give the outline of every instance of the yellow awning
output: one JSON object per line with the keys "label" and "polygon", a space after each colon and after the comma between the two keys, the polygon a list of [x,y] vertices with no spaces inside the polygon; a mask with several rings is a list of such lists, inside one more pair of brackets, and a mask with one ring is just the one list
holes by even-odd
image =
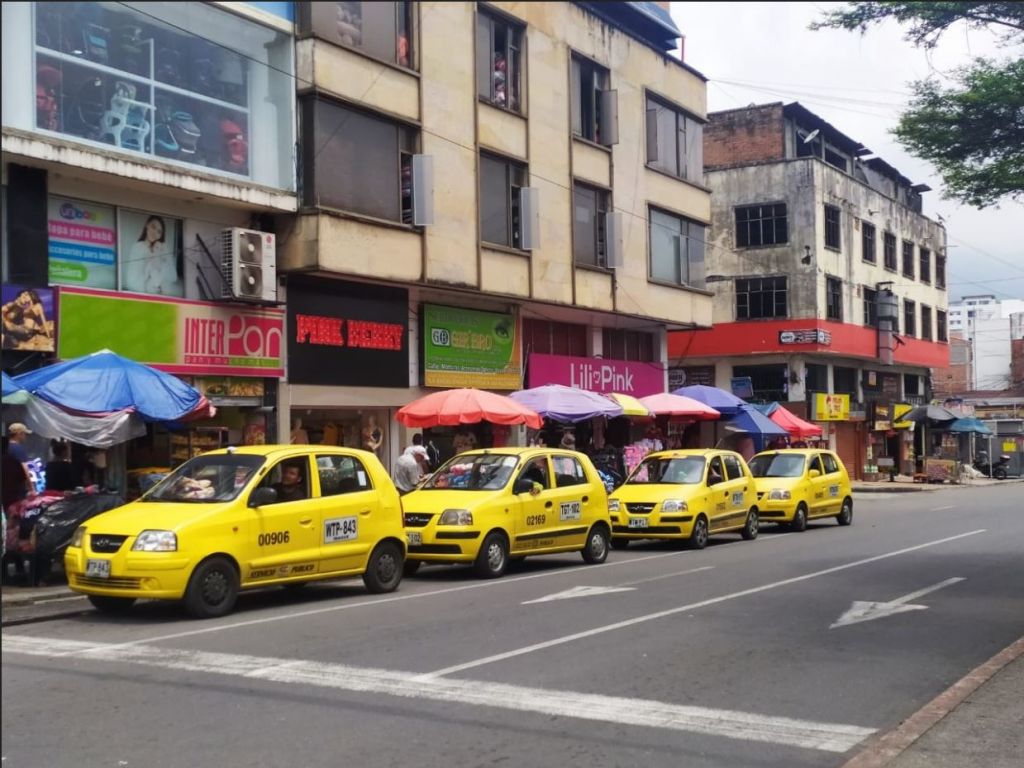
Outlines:
{"label": "yellow awning", "polygon": [[619,404],[623,409],[623,416],[644,417],[650,416],[648,409],[634,397],[628,395],[616,393],[612,393],[607,396]]}

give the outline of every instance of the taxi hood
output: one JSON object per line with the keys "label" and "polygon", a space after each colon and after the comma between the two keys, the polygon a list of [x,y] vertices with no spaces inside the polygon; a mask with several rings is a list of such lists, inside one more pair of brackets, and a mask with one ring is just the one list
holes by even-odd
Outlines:
{"label": "taxi hood", "polygon": [[238,502],[150,502],[139,500],[88,519],[84,524],[90,533],[104,533],[133,536],[144,530],[168,530],[177,531],[189,525],[223,513],[227,509],[233,506]]}
{"label": "taxi hood", "polygon": [[705,484],[653,483],[643,483],[639,484],[623,484],[609,494],[609,499],[616,499],[623,502],[649,502],[670,499],[676,499],[687,500],[707,493],[709,489]]}
{"label": "taxi hood", "polygon": [[494,490],[418,489],[401,497],[403,511],[412,512],[420,512],[439,513],[447,509],[470,509],[500,497],[518,498],[505,489]]}

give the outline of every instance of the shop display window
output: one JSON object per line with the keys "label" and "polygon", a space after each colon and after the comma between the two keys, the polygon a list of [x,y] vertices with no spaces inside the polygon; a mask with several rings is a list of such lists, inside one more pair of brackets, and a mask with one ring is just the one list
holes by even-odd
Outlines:
{"label": "shop display window", "polygon": [[[286,35],[203,4],[146,4],[137,9],[126,3],[77,3],[35,2],[33,65],[35,80],[35,128],[154,157],[244,177],[261,176],[256,180],[293,187],[293,175],[279,167],[253,174],[253,131],[259,129],[258,139],[275,144],[291,137],[290,41]],[[202,36],[188,31],[202,29]]]}

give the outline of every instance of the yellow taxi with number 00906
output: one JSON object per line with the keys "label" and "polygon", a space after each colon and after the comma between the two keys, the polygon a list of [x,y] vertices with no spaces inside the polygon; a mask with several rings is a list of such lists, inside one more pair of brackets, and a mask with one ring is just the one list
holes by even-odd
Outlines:
{"label": "yellow taxi with number 00906", "polygon": [[503,448],[468,451],[449,460],[418,488],[402,498],[408,542],[407,574],[415,571],[421,563],[472,563],[478,575],[489,579],[502,576],[512,558],[579,550],[587,563],[601,563],[607,558],[610,527],[606,491],[589,457],[576,451],[543,448]]}
{"label": "yellow taxi with number 00906", "polygon": [[805,531],[809,519],[835,517],[840,525],[851,525],[853,514],[852,488],[847,470],[838,456],[833,451],[814,449],[782,449],[761,452],[751,459],[749,466],[754,478],[762,520],[786,524],[794,531]]}
{"label": "yellow taxi with number 00906", "polygon": [[125,610],[140,598],[183,600],[189,613],[200,618],[222,616],[233,608],[239,590],[275,585],[294,587],[315,580],[361,575],[371,593],[396,590],[404,573],[405,541],[399,495],[382,464],[372,453],[324,446],[282,446],[266,445],[214,451],[194,457],[158,483],[140,499],[90,519],[76,531],[64,557],[69,588],[87,595],[97,609],[109,612]]}
{"label": "yellow taxi with number 00906", "polygon": [[745,540],[757,538],[759,522],[753,478],[741,456],[733,451],[710,450],[670,450],[651,453],[631,472],[624,484],[614,490],[609,500],[613,526],[612,547],[622,548],[635,539],[663,539],[685,541],[694,549],[704,549],[710,534],[738,531]]}

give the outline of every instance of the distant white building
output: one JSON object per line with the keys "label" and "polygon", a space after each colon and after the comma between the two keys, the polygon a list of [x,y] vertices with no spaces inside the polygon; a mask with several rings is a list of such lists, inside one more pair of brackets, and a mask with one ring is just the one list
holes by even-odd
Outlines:
{"label": "distant white building", "polygon": [[960,332],[970,345],[972,362],[968,377],[968,384],[971,390],[1001,390],[1011,387],[1011,340],[1015,338],[1012,317],[1024,311],[1024,300],[999,300],[993,294],[964,296],[959,302],[949,304],[949,332]]}

